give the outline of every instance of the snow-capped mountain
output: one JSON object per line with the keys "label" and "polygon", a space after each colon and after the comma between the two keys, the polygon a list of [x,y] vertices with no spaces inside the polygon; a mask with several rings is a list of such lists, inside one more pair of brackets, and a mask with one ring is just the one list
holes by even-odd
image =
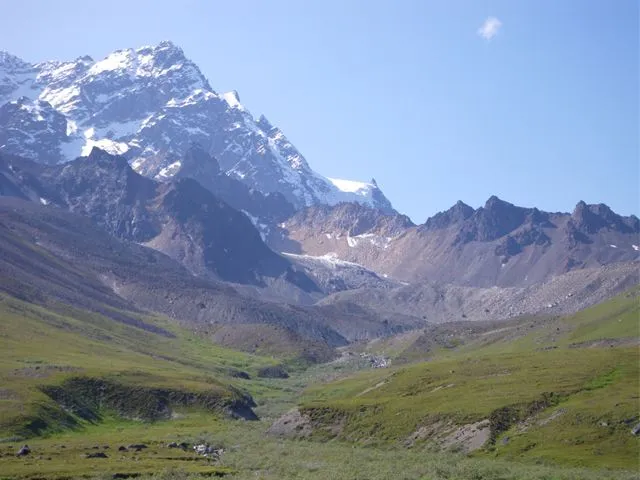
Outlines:
{"label": "snow-capped mountain", "polygon": [[312,170],[303,156],[277,127],[273,126],[263,115],[256,119],[241,103],[237,92],[219,94],[214,91],[198,67],[172,42],[162,42],[157,45],[116,51],[98,62],[87,56],[65,62],[54,61],[31,64],[5,52],[0,53],[0,150],[29,157],[46,164],[64,162],[89,153],[95,145],[110,153],[124,155],[138,173],[161,180],[173,177],[182,167],[181,161],[190,145],[199,144],[218,161],[221,169],[229,175],[262,192],[280,192],[296,207],[353,201],[373,206],[388,212],[394,209],[374,181],[367,183],[325,178]]}

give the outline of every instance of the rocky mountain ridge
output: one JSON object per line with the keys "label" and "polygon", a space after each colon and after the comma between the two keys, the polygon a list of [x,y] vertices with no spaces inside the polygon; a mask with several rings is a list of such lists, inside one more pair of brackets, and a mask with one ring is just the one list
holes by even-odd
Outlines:
{"label": "rocky mountain ridge", "polygon": [[604,204],[590,205],[580,201],[572,213],[552,213],[533,208],[522,208],[493,196],[481,207],[476,210],[460,201],[446,212],[441,212],[416,227],[407,218],[397,214],[386,214],[364,206],[345,205],[310,207],[297,213],[284,223],[279,237],[271,239],[272,246],[277,250],[306,255],[333,255],[340,259],[360,264],[378,273],[411,283],[436,282],[478,287],[505,286],[524,286],[546,281],[556,275],[579,269],[637,260],[640,254],[640,222],[636,216],[625,217],[617,214]]}

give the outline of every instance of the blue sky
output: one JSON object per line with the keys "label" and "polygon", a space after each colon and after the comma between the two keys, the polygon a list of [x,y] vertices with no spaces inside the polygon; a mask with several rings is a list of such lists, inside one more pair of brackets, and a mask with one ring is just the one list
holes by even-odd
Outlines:
{"label": "blue sky", "polygon": [[578,201],[604,202],[622,214],[640,213],[639,118],[639,13],[637,0],[523,0],[311,1],[191,1],[175,2],[120,0],[99,3],[67,0],[63,2],[1,0],[4,23],[0,35],[0,47],[27,60],[72,59],[87,53],[98,60],[114,49],[153,44],[167,38],[178,44],[199,65],[216,91],[238,90],[243,103],[257,116],[262,113],[281,128],[317,171],[328,176],[358,180],[375,178],[396,208],[419,222],[461,200],[477,208],[494,194],[513,203],[555,211],[570,211]]}

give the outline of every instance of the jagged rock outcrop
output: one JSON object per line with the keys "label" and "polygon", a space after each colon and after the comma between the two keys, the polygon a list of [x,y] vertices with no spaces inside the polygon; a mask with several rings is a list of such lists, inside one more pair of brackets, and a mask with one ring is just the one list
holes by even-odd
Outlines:
{"label": "jagged rock outcrop", "polygon": [[475,210],[461,202],[427,220],[424,225],[414,226],[407,219],[358,206],[313,207],[298,213],[285,223],[280,241],[271,241],[274,248],[294,253],[319,256],[331,254],[339,259],[360,264],[378,273],[411,283],[436,282],[478,287],[532,285],[573,270],[636,260],[639,256],[640,236],[640,222],[636,216],[625,217],[617,214],[605,205],[590,205],[580,202],[572,214],[544,212],[536,208],[522,208],[493,196],[483,206]]}

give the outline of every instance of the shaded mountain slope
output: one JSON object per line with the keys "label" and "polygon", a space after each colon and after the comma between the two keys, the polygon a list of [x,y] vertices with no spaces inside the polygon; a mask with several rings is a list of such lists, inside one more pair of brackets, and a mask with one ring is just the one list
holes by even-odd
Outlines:
{"label": "shaded mountain slope", "polygon": [[[165,314],[195,329],[205,330],[216,324],[268,323],[296,331],[309,342],[318,342],[327,348],[347,343],[342,337],[309,312],[284,305],[262,302],[240,296],[233,288],[210,280],[196,277],[174,260],[159,252],[133,243],[119,240],[93,225],[88,219],[51,207],[11,198],[0,198],[0,216],[2,229],[18,241],[23,248],[10,264],[3,264],[3,270],[14,275],[6,277],[12,293],[21,292],[25,300],[45,302],[48,298],[100,312],[104,303],[115,308],[136,307]],[[42,276],[44,267],[53,264],[50,275]],[[39,297],[28,296],[34,284]]]}
{"label": "shaded mountain slope", "polygon": [[185,178],[166,183],[155,182],[134,172],[124,158],[111,155],[95,148],[90,155],[59,166],[45,166],[14,157],[3,157],[5,193],[31,198],[42,203],[52,204],[86,216],[112,234],[120,238],[146,244],[175,258],[195,273],[232,282],[266,286],[269,282],[280,281],[307,292],[319,291],[317,287],[306,275],[295,271],[287,260],[269,249],[247,217],[220,200],[194,180]]}
{"label": "shaded mountain slope", "polygon": [[[155,250],[113,237],[86,218],[57,208],[4,196],[0,201],[0,223],[4,237],[14,239],[21,247],[10,264],[6,259],[2,264],[3,278],[2,289],[17,294],[30,301],[46,304],[49,299],[101,312],[106,308],[133,308],[162,313],[204,335],[216,335],[217,329],[224,328],[227,332],[236,325],[262,325],[263,335],[254,337],[251,350],[263,351],[262,344],[268,345],[284,328],[295,342],[284,351],[274,352],[288,356],[304,355],[315,361],[330,358],[333,347],[344,345],[352,339],[387,334],[418,325],[418,320],[395,320],[393,316],[381,316],[365,309],[348,315],[349,322],[344,321],[345,316],[338,308],[299,307],[280,303],[266,302],[244,296],[226,284],[193,275],[175,260]],[[47,277],[42,274],[46,267],[52,271]]]}
{"label": "shaded mountain slope", "polygon": [[254,221],[254,225],[264,235],[269,232],[263,230],[268,226],[275,225],[283,221],[294,213],[295,207],[279,192],[265,193],[250,187],[238,180],[225,174],[221,169],[216,159],[212,157],[199,145],[192,145],[186,152],[173,178],[193,178],[219,198],[235,209],[244,212]]}

